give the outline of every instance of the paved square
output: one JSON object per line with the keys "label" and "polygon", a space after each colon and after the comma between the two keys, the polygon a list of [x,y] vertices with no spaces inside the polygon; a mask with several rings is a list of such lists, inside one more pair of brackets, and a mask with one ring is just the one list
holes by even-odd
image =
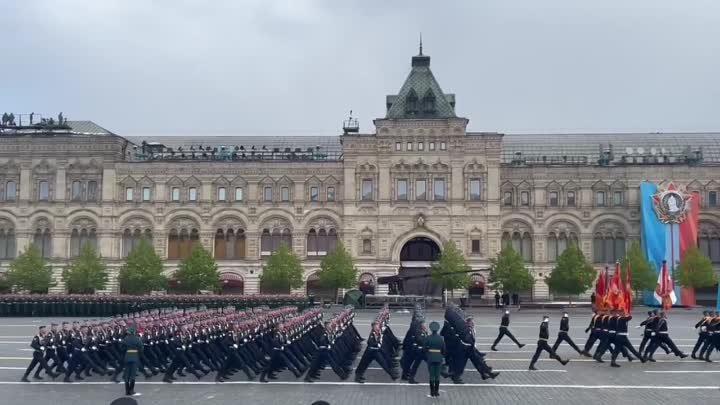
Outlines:
{"label": "paved square", "polygon": [[[720,393],[720,363],[708,363],[658,354],[654,364],[620,361],[622,368],[616,369],[579,356],[566,346],[560,348],[561,355],[572,360],[566,367],[546,357],[540,359],[538,372],[529,372],[527,368],[534,349],[541,315],[547,312],[551,318],[551,342],[556,335],[560,316],[560,311],[522,310],[511,314],[511,330],[526,347],[519,349],[507,338],[498,346],[499,352],[488,351],[496,335],[501,313],[493,309],[472,310],[475,319],[479,349],[488,353],[487,362],[502,374],[495,380],[483,381],[474,369],[467,369],[464,378],[466,385],[453,385],[444,380],[441,386],[442,398],[436,399],[426,398],[427,371],[422,367],[418,377],[419,385],[394,382],[374,364],[366,374],[367,384],[340,381],[329,369],[325,371],[320,382],[308,384],[294,379],[289,372],[281,372],[279,380],[266,384],[244,381],[241,376],[222,384],[215,384],[210,375],[199,381],[191,377],[172,385],[161,383],[159,376],[147,380],[140,376],[137,385],[143,396],[138,398],[139,404],[276,404],[280,405],[309,404],[320,398],[334,404],[428,404],[441,403],[464,404],[631,404],[636,405],[648,403],[687,404],[715,403]],[[29,405],[55,403],[71,403],[75,405],[106,405],[123,394],[123,387],[95,377],[85,382],[67,384],[46,379],[42,382],[20,383],[20,378],[31,357],[30,340],[38,325],[49,323],[50,319],[0,318],[0,391],[4,403]],[[693,327],[701,311],[674,309],[669,316],[670,334],[681,350],[689,353],[697,338]],[[585,343],[584,329],[591,313],[586,309],[571,310],[571,337],[580,345]],[[401,338],[410,322],[410,314],[393,314],[391,321],[392,330]],[[362,335],[367,335],[374,311],[363,311],[355,320]],[[631,340],[636,347],[640,340],[640,329],[633,328],[643,319],[644,309],[638,308],[631,324]],[[427,313],[428,320],[442,320],[442,311],[436,310]]]}

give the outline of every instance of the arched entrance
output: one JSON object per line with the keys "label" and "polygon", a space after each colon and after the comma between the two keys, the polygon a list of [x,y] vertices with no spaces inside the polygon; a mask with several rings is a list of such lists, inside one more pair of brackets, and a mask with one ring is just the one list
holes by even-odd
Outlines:
{"label": "arched entrance", "polygon": [[229,272],[225,272],[220,274],[220,282],[221,290],[223,295],[244,295],[244,281],[242,276],[238,274]]}
{"label": "arched entrance", "polygon": [[486,281],[484,276],[478,273],[473,273],[471,276],[471,280],[469,288],[469,298],[482,298],[485,292]]}
{"label": "arched entrance", "polygon": [[442,295],[442,290],[441,286],[435,284],[430,277],[430,270],[432,263],[438,259],[440,255],[440,248],[434,240],[426,237],[415,237],[406,242],[403,246],[400,253],[400,260],[401,266],[399,272],[400,284],[398,294],[403,295],[438,296]]}
{"label": "arched entrance", "polygon": [[320,283],[319,272],[315,272],[308,276],[306,283],[306,291],[307,295],[314,295],[317,301],[327,300],[334,301],[336,297],[336,292],[334,289],[330,289],[322,287]]}
{"label": "arched entrance", "polygon": [[374,276],[370,273],[363,273],[359,278],[358,289],[362,292],[367,295],[373,295],[375,292],[375,281]]}

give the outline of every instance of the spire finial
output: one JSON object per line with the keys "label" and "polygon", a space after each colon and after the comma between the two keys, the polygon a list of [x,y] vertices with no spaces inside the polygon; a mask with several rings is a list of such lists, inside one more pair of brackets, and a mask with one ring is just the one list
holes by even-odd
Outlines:
{"label": "spire finial", "polygon": [[422,36],[422,34],[420,31],[419,40],[419,55],[422,56],[423,54]]}

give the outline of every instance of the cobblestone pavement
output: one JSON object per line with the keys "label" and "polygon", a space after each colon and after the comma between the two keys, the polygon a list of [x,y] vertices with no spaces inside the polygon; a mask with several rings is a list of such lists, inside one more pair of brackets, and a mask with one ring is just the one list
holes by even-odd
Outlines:
{"label": "cobblestone pavement", "polygon": [[[286,372],[280,374],[279,380],[266,384],[244,381],[240,378],[218,385],[208,376],[201,380],[187,379],[172,385],[163,384],[158,377],[138,380],[137,390],[144,394],[137,399],[139,404],[176,404],[180,403],[229,404],[309,404],[321,398],[333,404],[432,404],[439,403],[466,404],[642,404],[650,403],[685,404],[707,404],[716,402],[720,392],[720,362],[712,364],[656,353],[657,363],[643,364],[622,360],[619,370],[579,356],[564,344],[559,351],[562,356],[572,360],[566,367],[544,356],[538,364],[540,372],[531,372],[526,369],[534,350],[540,318],[545,312],[551,316],[551,334],[556,334],[561,311],[524,310],[512,313],[510,328],[520,341],[528,345],[519,350],[507,337],[498,347],[498,352],[488,351],[496,334],[501,312],[491,309],[472,310],[475,319],[479,350],[487,352],[487,362],[502,374],[495,380],[483,381],[475,370],[469,368],[465,374],[465,385],[441,384],[441,399],[426,398],[427,386],[394,382],[374,364],[366,375],[367,383],[363,385],[341,381],[328,369],[320,382],[308,384],[297,381]],[[30,338],[40,324],[49,323],[50,319],[0,318],[0,392],[3,403],[28,405],[53,403],[94,404],[108,404],[122,394],[123,387],[96,377],[87,382],[68,384],[46,380],[29,384],[18,382],[31,357]],[[669,316],[670,334],[681,350],[690,353],[697,336],[692,327],[699,317],[700,310],[674,309]],[[584,330],[590,317],[589,310],[579,309],[571,312],[571,336],[580,346],[585,340]],[[390,323],[396,335],[402,336],[409,323],[409,314],[394,314]],[[366,335],[374,312],[368,310],[355,319],[361,334]],[[643,307],[635,311],[638,318],[631,321],[631,339],[636,348],[640,339],[640,329],[635,329],[644,314]],[[427,314],[428,320],[442,320],[441,311],[432,311]],[[422,368],[417,380],[427,382],[426,371]]]}

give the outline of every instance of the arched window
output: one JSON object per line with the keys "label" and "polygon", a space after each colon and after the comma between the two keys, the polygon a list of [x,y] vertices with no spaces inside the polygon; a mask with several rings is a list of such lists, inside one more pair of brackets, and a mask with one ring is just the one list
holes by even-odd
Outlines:
{"label": "arched window", "polygon": [[246,237],[243,229],[238,229],[235,235],[235,241],[234,258],[238,259],[242,259],[246,257]]}
{"label": "arched window", "polygon": [[524,232],[522,240],[522,246],[521,253],[525,262],[532,262],[533,255],[532,254],[532,238],[528,232]]}
{"label": "arched window", "polygon": [[52,240],[51,233],[50,229],[46,228],[44,229],[38,228],[34,235],[34,244],[44,258],[52,258]]}
{"label": "arched window", "polygon": [[621,260],[625,255],[625,238],[621,233],[611,234],[595,233],[593,240],[593,257],[595,263],[613,263]]}
{"label": "arched window", "polygon": [[285,228],[282,232],[281,243],[285,244],[286,246],[292,250],[292,234],[290,230],[291,229]]}
{"label": "arched window", "polygon": [[337,245],[337,241],[338,239],[336,230],[333,228],[328,231],[328,251],[331,251],[335,249]]}
{"label": "arched window", "polygon": [[215,235],[215,241],[214,254],[216,259],[222,259],[226,258],[226,241],[224,232],[222,229],[218,229]]}
{"label": "arched window", "polygon": [[180,258],[180,237],[178,232],[175,228],[169,231],[168,242],[168,259],[175,260]]}
{"label": "arched window", "polygon": [[436,108],[435,97],[433,93],[429,90],[423,98],[423,112],[426,113],[434,113]]}
{"label": "arched window", "polygon": [[552,232],[548,235],[547,243],[547,247],[548,251],[547,256],[548,261],[553,262],[557,261],[558,257],[566,250],[568,246],[573,245],[577,245],[577,236],[573,233],[567,233],[563,231],[558,233]]}
{"label": "arched window", "polygon": [[261,255],[267,255],[271,254],[272,250],[272,243],[271,234],[269,230],[268,229],[264,229],[261,236]]}
{"label": "arched window", "polygon": [[324,229],[320,229],[318,232],[318,255],[326,255],[328,251],[329,243],[327,233],[328,232]]}
{"label": "arched window", "polygon": [[11,259],[15,258],[16,252],[16,244],[14,230],[8,227],[6,228],[0,228],[0,259]]}
{"label": "arched window", "polygon": [[318,248],[317,233],[315,229],[310,229],[307,236],[307,255],[310,256],[316,256],[318,252]]}
{"label": "arched window", "polygon": [[[127,228],[123,231],[122,240],[122,256],[126,257],[139,245],[141,240],[143,239],[149,243],[152,246],[153,241],[152,232],[149,228],[144,230],[138,229],[132,230]],[[169,236],[169,247],[171,240]],[[168,258],[170,259],[170,254]]]}
{"label": "arched window", "polygon": [[79,255],[80,249],[80,239],[79,230],[74,228],[71,232],[70,245],[70,257],[75,257]]}
{"label": "arched window", "polygon": [[418,99],[417,95],[414,90],[411,90],[407,96],[406,98],[405,111],[406,113],[410,113],[413,114],[418,112]]}
{"label": "arched window", "polygon": [[15,201],[17,192],[16,183],[13,181],[8,181],[6,184],[5,200],[8,201]]}

